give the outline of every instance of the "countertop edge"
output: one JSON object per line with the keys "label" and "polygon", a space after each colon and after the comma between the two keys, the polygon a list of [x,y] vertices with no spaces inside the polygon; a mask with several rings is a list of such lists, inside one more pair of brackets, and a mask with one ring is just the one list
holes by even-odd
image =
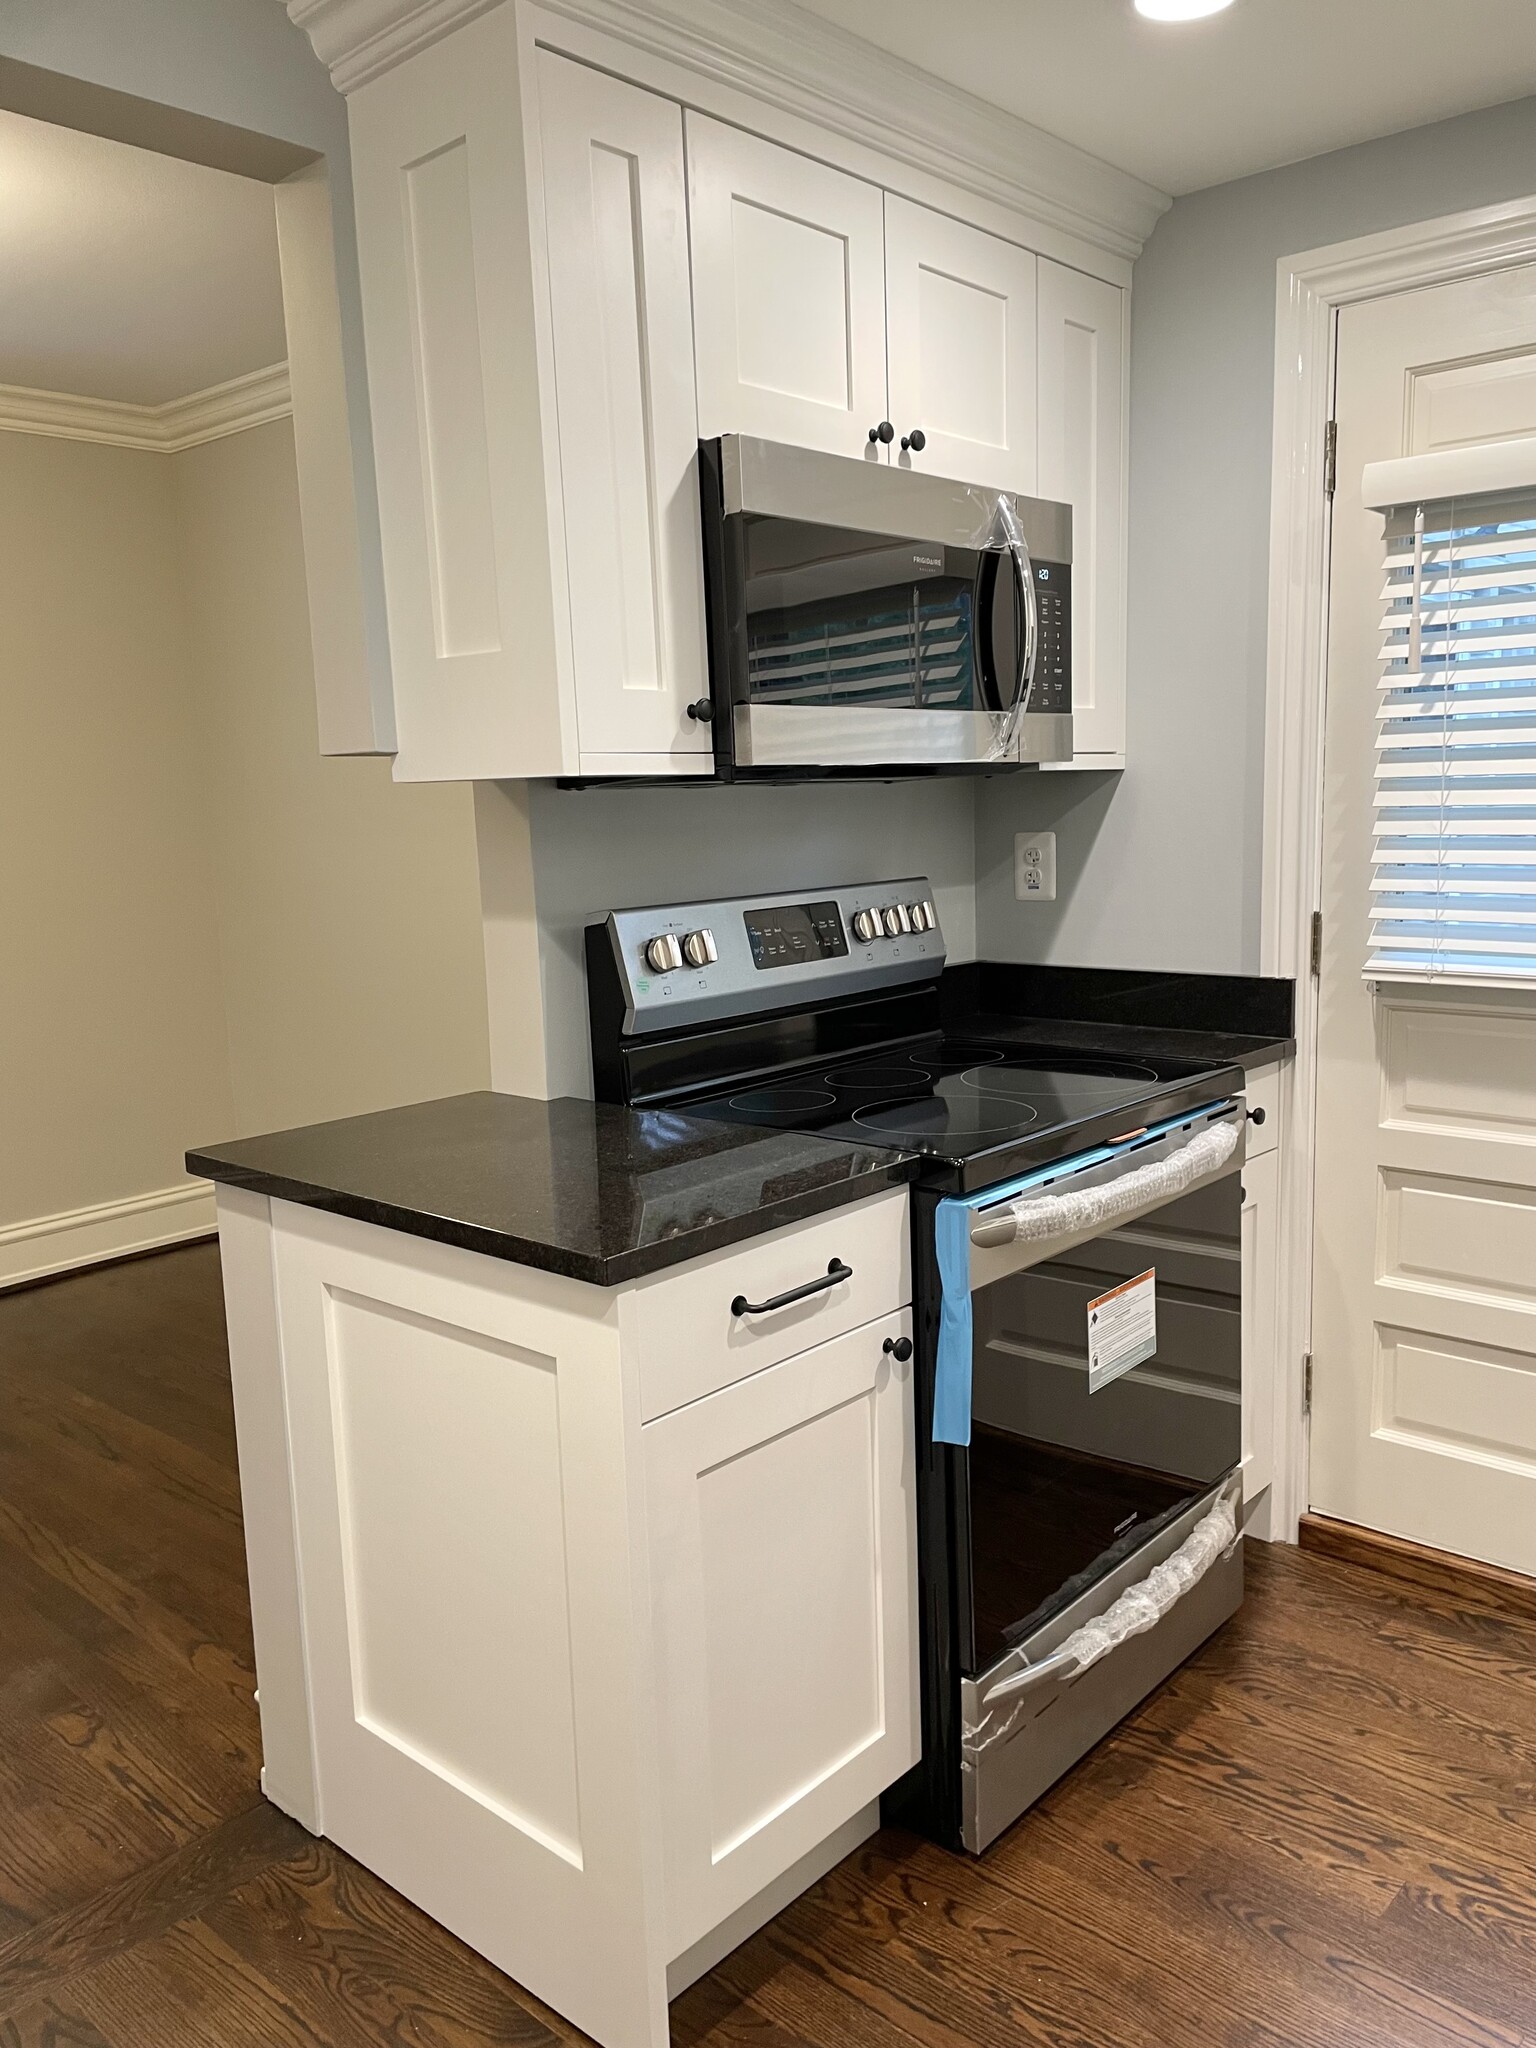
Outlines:
{"label": "countertop edge", "polygon": [[607,1257],[589,1256],[563,1247],[368,1198],[267,1171],[237,1167],[204,1153],[189,1151],[185,1159],[187,1172],[197,1177],[471,1252],[604,1288],[621,1286],[798,1221],[844,1207],[915,1179],[920,1161],[894,1153],[887,1164],[873,1166],[855,1179],[780,1198],[766,1208],[688,1233]]}

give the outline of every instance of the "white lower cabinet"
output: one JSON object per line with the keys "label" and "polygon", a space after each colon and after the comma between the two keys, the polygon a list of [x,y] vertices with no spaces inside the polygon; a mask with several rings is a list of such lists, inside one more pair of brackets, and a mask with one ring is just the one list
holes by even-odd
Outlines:
{"label": "white lower cabinet", "polygon": [[[221,1190],[221,1218],[268,1796],[336,1842],[606,2048],[666,2048],[668,1991],[709,1966],[872,1829],[877,1795],[918,1759],[912,1363],[888,1349],[909,1333],[906,1193],[899,1189],[620,1289],[600,1288],[318,1211]],[[804,1283],[838,1260],[854,1272],[817,1296],[824,1319],[806,1329],[801,1304],[761,1317],[755,1343],[714,1346],[704,1375],[657,1370],[656,1349],[688,1352],[702,1297]],[[645,1387],[683,1397],[645,1421]]]}
{"label": "white lower cabinet", "polygon": [[657,1657],[668,1951],[679,1956],[879,1795],[919,1754],[912,1367],[884,1347],[911,1334],[905,1311],[837,1338],[646,1425],[644,1439]]}

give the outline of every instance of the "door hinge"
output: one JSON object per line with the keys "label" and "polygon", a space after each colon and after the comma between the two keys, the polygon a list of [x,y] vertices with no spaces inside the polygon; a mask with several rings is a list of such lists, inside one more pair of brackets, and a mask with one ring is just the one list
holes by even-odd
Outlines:
{"label": "door hinge", "polygon": [[1312,913],[1310,933],[1310,972],[1313,977],[1319,977],[1321,973],[1323,941],[1323,916],[1321,910],[1316,910]]}
{"label": "door hinge", "polygon": [[1312,1408],[1313,1388],[1313,1355],[1309,1352],[1303,1356],[1303,1404],[1305,1413],[1310,1413]]}
{"label": "door hinge", "polygon": [[1331,500],[1335,491],[1337,462],[1337,420],[1331,419],[1326,423],[1324,451],[1324,482],[1325,496]]}

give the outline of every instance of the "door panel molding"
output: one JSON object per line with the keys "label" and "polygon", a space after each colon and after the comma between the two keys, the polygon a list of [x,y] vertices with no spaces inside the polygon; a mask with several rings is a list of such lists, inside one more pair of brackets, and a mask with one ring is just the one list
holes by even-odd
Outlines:
{"label": "door panel molding", "polygon": [[1333,403],[1337,311],[1346,304],[1511,268],[1536,260],[1535,197],[1436,219],[1283,257],[1277,271],[1260,972],[1296,980],[1296,1057],[1285,1078],[1281,1157],[1280,1282],[1276,1338],[1277,1418],[1272,1533],[1294,1542],[1307,1498],[1307,1433],[1304,1409],[1304,1362],[1310,1347],[1318,1010],[1317,985],[1309,971],[1312,917],[1319,901],[1322,786],[1322,714],[1327,648],[1326,600],[1332,514],[1324,486],[1325,434]]}

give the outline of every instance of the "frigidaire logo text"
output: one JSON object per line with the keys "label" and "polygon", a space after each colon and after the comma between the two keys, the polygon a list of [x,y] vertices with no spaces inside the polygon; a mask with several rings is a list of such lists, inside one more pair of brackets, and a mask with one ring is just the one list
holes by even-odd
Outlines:
{"label": "frigidaire logo text", "polygon": [[925,567],[931,567],[937,569],[942,568],[943,564],[942,557],[914,554],[913,559],[914,566]]}

